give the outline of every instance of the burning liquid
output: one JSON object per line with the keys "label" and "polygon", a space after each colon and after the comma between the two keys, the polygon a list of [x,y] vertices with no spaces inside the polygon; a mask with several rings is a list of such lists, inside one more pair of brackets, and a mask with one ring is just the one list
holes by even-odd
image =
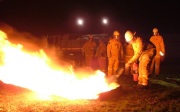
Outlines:
{"label": "burning liquid", "polygon": [[[47,56],[43,50],[41,50],[34,52],[26,51],[24,50],[22,45],[20,44],[14,44],[8,41],[7,38],[6,33],[0,31],[0,80],[4,82],[5,83],[11,84],[32,90],[42,95],[55,95],[69,99],[96,99],[98,98],[98,94],[104,92],[117,88],[119,85],[115,83],[108,84],[105,78],[105,74],[102,72],[98,70],[89,72],[88,70],[86,71],[75,73],[73,70],[72,66],[61,66],[57,65]],[[83,76],[84,77],[79,77],[79,76]]]}

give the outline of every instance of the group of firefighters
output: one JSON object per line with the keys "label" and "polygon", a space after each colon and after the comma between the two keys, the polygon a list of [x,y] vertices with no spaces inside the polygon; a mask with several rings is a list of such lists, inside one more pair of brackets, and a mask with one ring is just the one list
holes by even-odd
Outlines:
{"label": "group of firefighters", "polygon": [[[164,60],[165,52],[165,47],[163,38],[159,33],[158,29],[154,27],[153,32],[153,34],[148,41],[142,38],[137,36],[131,31],[126,31],[124,36],[126,42],[123,43],[120,38],[122,37],[118,31],[114,31],[112,36],[107,44],[101,39],[99,39],[99,43],[98,46],[94,40],[93,42],[93,37],[92,35],[90,36],[88,41],[84,44],[82,51],[85,57],[85,63],[87,67],[92,67],[93,65],[93,60],[95,57],[98,61],[99,67],[99,69],[108,74],[105,76],[109,77],[113,75],[116,75],[121,65],[120,61],[124,61],[124,67],[125,69],[124,74],[128,75],[129,74],[134,74],[132,73],[138,74],[137,83],[136,87],[141,89],[145,89],[148,88],[149,83],[149,76],[153,76],[157,77],[159,75],[160,67],[160,62]],[[153,73],[155,70],[155,74]]]}
{"label": "group of firefighters", "polygon": [[82,51],[85,57],[85,63],[87,67],[92,67],[94,58],[98,60],[99,69],[105,73],[106,73],[107,78],[117,74],[119,68],[122,67],[120,61],[124,62],[123,66],[125,69],[124,74],[128,75],[129,74],[138,74],[137,83],[137,88],[148,88],[149,82],[149,76],[153,76],[157,77],[159,75],[160,71],[160,65],[163,60],[164,62],[165,52],[165,46],[163,38],[159,33],[158,29],[157,28],[153,28],[152,33],[153,31],[153,35],[147,40],[144,39],[135,35],[136,34],[131,31],[126,31],[124,37],[126,42],[122,42],[121,36],[119,32],[118,31],[114,31],[112,36],[109,40],[107,44],[102,40],[104,39],[99,39],[99,43],[98,46],[94,40],[93,41],[93,36],[91,35],[86,43],[84,43]]}

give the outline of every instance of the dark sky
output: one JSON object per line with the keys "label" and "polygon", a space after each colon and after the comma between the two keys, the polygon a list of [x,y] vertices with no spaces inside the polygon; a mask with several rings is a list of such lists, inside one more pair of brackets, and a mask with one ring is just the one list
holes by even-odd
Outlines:
{"label": "dark sky", "polygon": [[[173,0],[0,0],[0,20],[21,31],[26,31],[35,34],[52,34],[75,33],[102,33],[104,32],[111,33],[116,29],[122,32],[126,31],[128,29],[142,33],[147,33],[151,34],[154,27],[156,27],[163,33],[179,33],[180,29],[179,27],[180,25],[180,5],[177,1]],[[82,17],[85,19],[85,23],[83,27],[79,27],[76,23],[76,17]],[[109,20],[108,26],[101,25],[101,18],[106,16]]]}
{"label": "dark sky", "polygon": [[[179,1],[175,0],[0,0],[0,21],[2,21],[19,31],[26,32],[30,33],[34,35],[47,35],[66,34],[68,33],[73,34],[105,33],[112,34],[114,30],[119,30],[121,35],[124,36],[125,31],[128,30],[136,31],[138,36],[144,37],[148,39],[152,34],[152,28],[157,27],[160,33],[164,38],[166,49],[166,57],[169,57],[170,63],[173,58],[180,57],[180,53],[177,48],[179,48],[180,38],[180,6]],[[76,19],[81,16],[85,21],[84,26],[81,27],[76,24]],[[102,17],[107,17],[109,20],[109,24],[106,26],[102,25],[101,20]]]}

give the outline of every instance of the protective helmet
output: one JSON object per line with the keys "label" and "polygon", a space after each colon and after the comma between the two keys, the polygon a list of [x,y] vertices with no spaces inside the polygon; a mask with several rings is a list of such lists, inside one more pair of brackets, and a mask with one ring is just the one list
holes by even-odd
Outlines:
{"label": "protective helmet", "polygon": [[153,33],[157,33],[158,31],[157,27],[156,29],[155,27],[153,30]]}
{"label": "protective helmet", "polygon": [[131,31],[127,31],[126,30],[125,37],[126,42],[130,42],[133,38],[134,35],[133,34]]}
{"label": "protective helmet", "polygon": [[114,31],[113,35],[115,36],[119,36],[120,35],[118,31],[116,31],[118,30]]}

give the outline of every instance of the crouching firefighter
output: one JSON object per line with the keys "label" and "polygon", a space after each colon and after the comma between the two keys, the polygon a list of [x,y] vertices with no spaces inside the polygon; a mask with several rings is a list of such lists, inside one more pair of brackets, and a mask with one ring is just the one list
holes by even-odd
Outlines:
{"label": "crouching firefighter", "polygon": [[134,51],[134,54],[130,60],[125,64],[125,67],[129,67],[132,64],[137,61],[139,61],[139,67],[138,72],[139,74],[138,79],[138,83],[137,87],[140,89],[146,89],[148,86],[148,76],[150,72],[150,65],[154,56],[155,56],[156,52],[156,50],[154,44],[153,44],[149,41],[145,41],[140,37],[135,37],[131,31],[126,31],[125,35],[125,39],[130,45],[131,43]]}

